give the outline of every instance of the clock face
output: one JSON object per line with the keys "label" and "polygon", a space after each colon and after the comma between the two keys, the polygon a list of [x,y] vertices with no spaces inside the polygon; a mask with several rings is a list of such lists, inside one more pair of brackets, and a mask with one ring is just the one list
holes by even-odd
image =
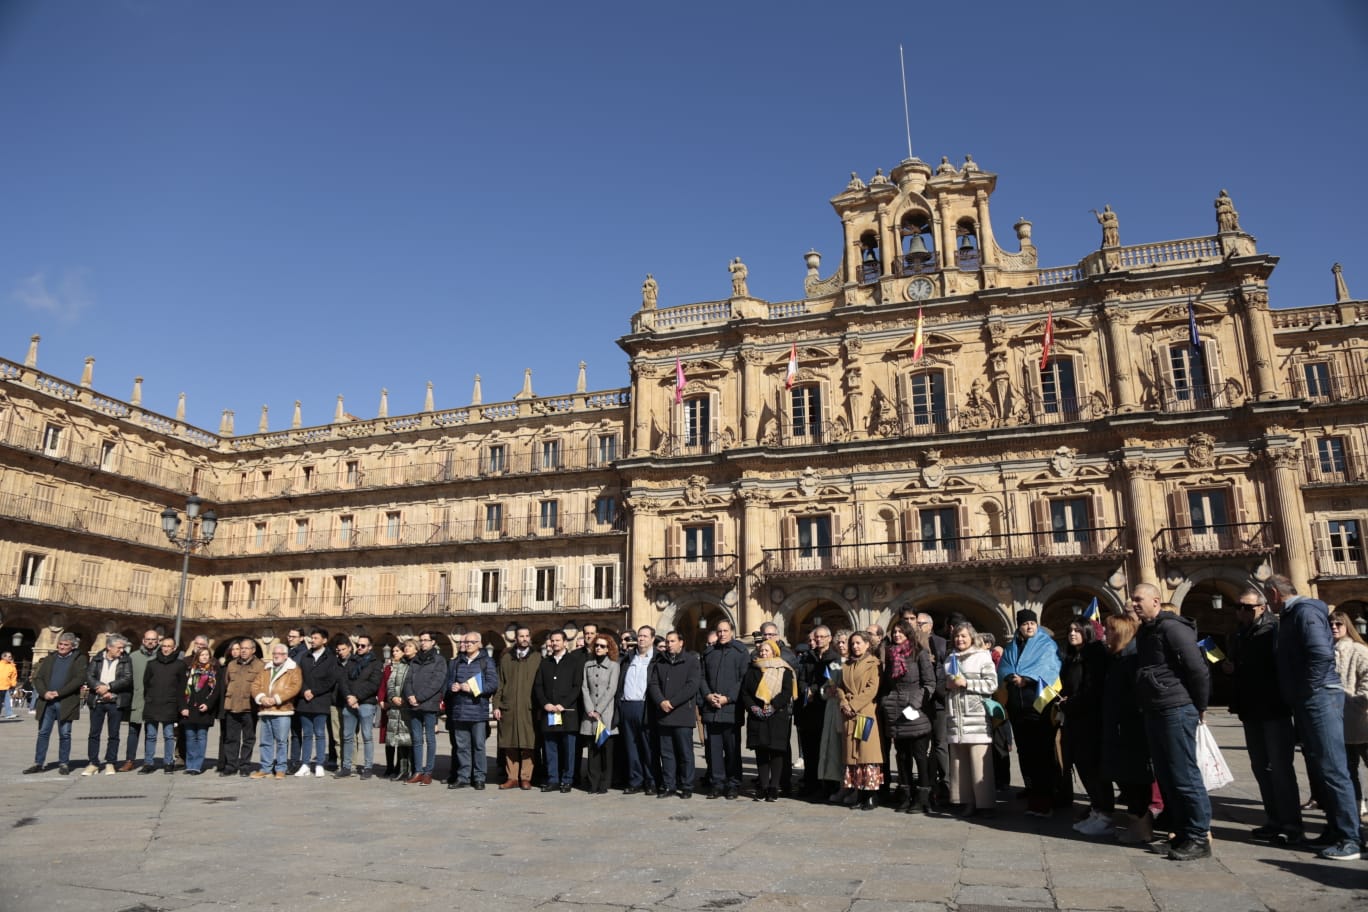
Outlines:
{"label": "clock face", "polygon": [[924,277],[919,277],[914,279],[908,284],[906,293],[909,300],[918,301],[930,298],[934,290],[932,282],[928,279]]}

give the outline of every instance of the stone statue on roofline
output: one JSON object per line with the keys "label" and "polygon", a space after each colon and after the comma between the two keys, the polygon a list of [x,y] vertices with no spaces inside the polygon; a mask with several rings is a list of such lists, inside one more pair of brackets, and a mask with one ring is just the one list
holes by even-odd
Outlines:
{"label": "stone statue on roofline", "polygon": [[748,270],[738,255],[729,265],[729,271],[732,277],[732,297],[749,297],[747,284]]}
{"label": "stone statue on roofline", "polygon": [[1239,223],[1238,214],[1233,205],[1233,201],[1226,190],[1222,189],[1214,202],[1219,233],[1239,232],[1241,229]]}
{"label": "stone statue on roofline", "polygon": [[648,274],[642,286],[642,310],[652,310],[656,308],[658,297],[658,283],[654,279],[652,274]]}
{"label": "stone statue on roofline", "polygon": [[1101,213],[1092,210],[1102,228],[1102,248],[1119,247],[1119,222],[1116,214],[1107,203]]}

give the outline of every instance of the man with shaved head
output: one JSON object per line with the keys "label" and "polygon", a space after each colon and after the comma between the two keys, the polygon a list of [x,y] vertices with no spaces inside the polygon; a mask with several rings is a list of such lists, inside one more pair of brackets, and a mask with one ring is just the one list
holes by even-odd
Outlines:
{"label": "man with shaved head", "polygon": [[1198,644],[1193,620],[1162,610],[1162,596],[1155,586],[1142,582],[1133,588],[1130,603],[1142,622],[1138,637],[1138,669],[1135,691],[1142,710],[1155,774],[1166,801],[1174,836],[1167,854],[1169,860],[1184,861],[1210,857],[1209,832],[1212,808],[1196,758],[1196,732],[1206,710],[1210,687],[1207,664]]}

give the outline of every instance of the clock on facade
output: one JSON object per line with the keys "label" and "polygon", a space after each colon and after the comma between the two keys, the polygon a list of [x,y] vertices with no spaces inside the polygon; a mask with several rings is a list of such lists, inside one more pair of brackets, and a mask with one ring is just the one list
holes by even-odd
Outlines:
{"label": "clock on facade", "polygon": [[933,283],[927,278],[923,277],[919,277],[912,280],[908,285],[906,291],[906,295],[908,300],[918,301],[930,298],[934,290]]}

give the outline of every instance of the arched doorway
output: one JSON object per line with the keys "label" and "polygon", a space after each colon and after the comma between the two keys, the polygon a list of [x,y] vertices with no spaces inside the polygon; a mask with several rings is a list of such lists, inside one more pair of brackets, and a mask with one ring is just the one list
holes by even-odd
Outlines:
{"label": "arched doorway", "polygon": [[[675,612],[673,629],[679,633],[687,650],[700,653],[706,648],[708,635],[718,622],[725,620],[736,623],[722,607],[706,602],[696,602],[679,608]],[[749,631],[736,631],[741,635]]]}
{"label": "arched doorway", "polygon": [[1001,607],[991,595],[964,584],[943,582],[936,584],[927,584],[905,591],[893,599],[878,621],[886,629],[897,620],[905,609],[910,608],[930,614],[933,620],[933,631],[938,635],[944,636],[947,619],[956,614],[963,616],[978,632],[992,634],[998,644],[1004,642],[1011,629]]}
{"label": "arched doorway", "polygon": [[807,642],[808,635],[815,626],[826,626],[834,633],[843,629],[852,630],[857,629],[849,611],[829,599],[816,599],[794,610],[788,618],[783,631],[783,638],[791,647]]}

